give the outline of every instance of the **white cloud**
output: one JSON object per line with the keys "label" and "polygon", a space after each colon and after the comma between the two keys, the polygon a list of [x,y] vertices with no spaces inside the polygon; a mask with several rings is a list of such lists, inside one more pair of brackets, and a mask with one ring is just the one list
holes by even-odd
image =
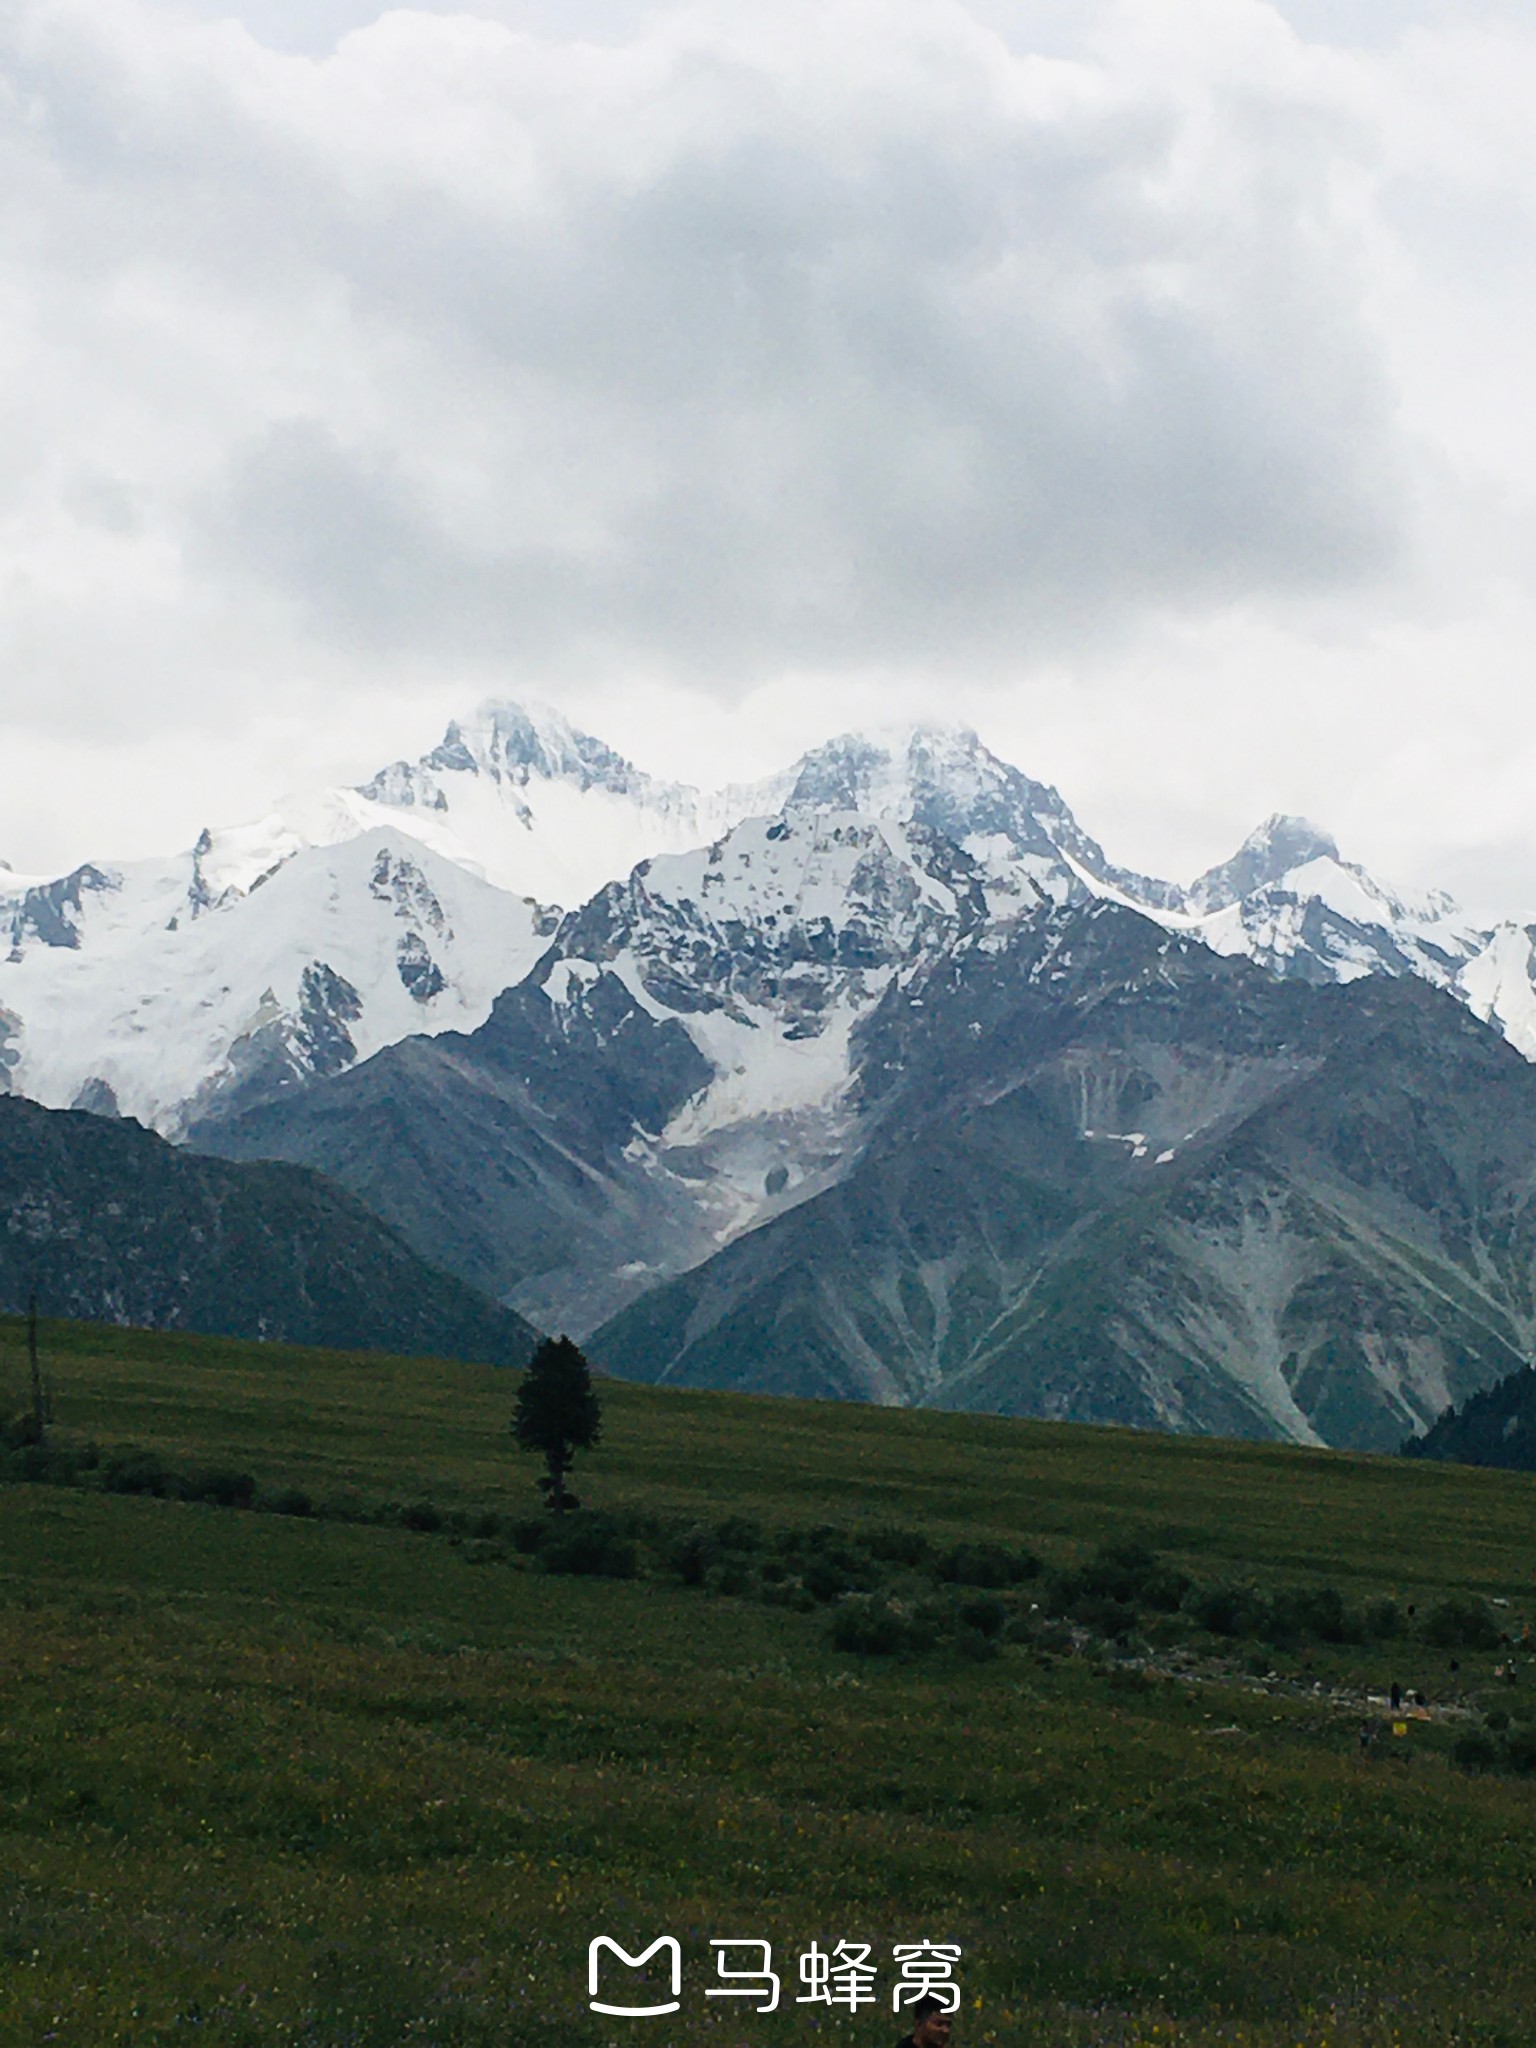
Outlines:
{"label": "white cloud", "polygon": [[1493,15],[1200,0],[1026,6],[1001,0],[806,0],[594,9],[577,39],[553,4],[378,11],[359,0],[172,5],[169,0],[11,0],[0,33],[0,735],[22,773],[0,851],[31,865],[163,840],[188,820],[257,803],[256,772],[357,773],[425,742],[446,704],[525,687],[564,701],[654,764],[740,772],[880,707],[970,715],[1033,772],[1056,779],[1118,856],[1171,870],[1218,858],[1264,808],[1308,808],[1403,874],[1441,858],[1484,894],[1536,889],[1536,835],[1523,818],[1536,723],[1528,704],[1534,415],[1522,349],[1532,309],[1536,33]]}

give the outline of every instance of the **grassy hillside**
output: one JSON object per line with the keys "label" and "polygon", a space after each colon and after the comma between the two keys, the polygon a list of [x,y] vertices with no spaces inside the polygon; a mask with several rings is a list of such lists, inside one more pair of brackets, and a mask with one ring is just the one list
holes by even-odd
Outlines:
{"label": "grassy hillside", "polygon": [[[543,2031],[572,2044],[892,2040],[890,1945],[927,1938],[963,1944],[961,2042],[1355,2044],[1525,2042],[1536,1976],[1530,1846],[1536,1781],[1452,1763],[1467,1731],[1536,1702],[1536,1667],[1511,1689],[1493,1677],[1511,1652],[1432,1649],[1418,1640],[1267,1647],[1209,1636],[1174,1616],[1159,1641],[1036,1631],[986,1661],[852,1657],[831,1648],[827,1608],[803,1612],[654,1576],[630,1582],[550,1575],[510,1544],[475,1541],[471,1514],[533,1512],[534,1466],[510,1451],[511,1376],[489,1369],[45,1324],[44,1349],[61,1440],[143,1445],[177,1469],[235,1465],[324,1501],[431,1500],[450,1522],[436,1533],[52,1486],[0,1486],[0,2041],[501,2044]],[[1533,1617],[1532,1481],[1520,1475],[983,1419],[664,1392],[605,1382],[606,1443],[577,1468],[588,1502],[666,1523],[755,1517],[766,1532],[901,1524],[941,1542],[1023,1544],[1062,1567],[1107,1538],[1139,1538],[1200,1579],[1337,1587],[1350,1603],[1478,1595],[1515,1635]],[[673,1932],[686,1951],[682,2012],[667,2022],[604,2020],[586,2011],[586,1942],[605,1932],[632,1949]],[[884,2003],[856,2014],[792,2004],[801,1950],[871,1942]],[[770,1939],[786,1988],[772,2016],[706,1997],[711,1936]],[[1363,1693],[1397,1678],[1433,1703],[1362,1754]],[[27,1381],[18,1325],[0,1323],[0,1414],[23,1406]]]}

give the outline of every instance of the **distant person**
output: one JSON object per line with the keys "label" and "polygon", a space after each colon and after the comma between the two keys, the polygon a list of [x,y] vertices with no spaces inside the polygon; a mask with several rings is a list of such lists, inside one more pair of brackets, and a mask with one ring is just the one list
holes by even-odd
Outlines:
{"label": "distant person", "polygon": [[1390,1688],[1390,1706],[1395,1713],[1400,1707],[1402,1702],[1402,1690],[1399,1682],[1393,1682]]}
{"label": "distant person", "polygon": [[939,1999],[931,1995],[925,1995],[917,2000],[911,2011],[912,2025],[910,2033],[897,2044],[897,2048],[946,2048],[950,2040],[952,2018]]}

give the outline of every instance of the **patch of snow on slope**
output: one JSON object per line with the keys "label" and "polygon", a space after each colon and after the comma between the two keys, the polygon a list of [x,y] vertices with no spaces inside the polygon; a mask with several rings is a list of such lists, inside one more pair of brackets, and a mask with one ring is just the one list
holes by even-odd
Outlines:
{"label": "patch of snow on slope", "polygon": [[1476,1016],[1497,1026],[1509,1042],[1528,1059],[1536,1060],[1536,927],[1511,924],[1500,925],[1489,936],[1483,950],[1461,968],[1455,989]]}
{"label": "patch of snow on slope", "polygon": [[758,1117],[835,1110],[850,1083],[850,1039],[854,1026],[884,991],[891,977],[888,971],[867,977],[857,1000],[838,1004],[815,1036],[790,1036],[783,1019],[763,1006],[748,1006],[736,1017],[723,1011],[683,1019],[685,1026],[715,1070],[716,1080],[675,1115],[665,1134],[668,1144],[693,1145],[729,1126]]}

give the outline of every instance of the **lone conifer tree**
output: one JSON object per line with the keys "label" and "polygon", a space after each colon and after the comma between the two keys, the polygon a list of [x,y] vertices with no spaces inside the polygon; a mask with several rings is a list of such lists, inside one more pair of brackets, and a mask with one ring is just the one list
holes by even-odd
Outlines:
{"label": "lone conifer tree", "polygon": [[565,1336],[543,1341],[535,1353],[519,1387],[511,1428],[520,1447],[544,1456],[548,1474],[538,1482],[553,1513],[581,1505],[564,1484],[576,1452],[599,1441],[601,1426],[601,1404],[592,1386],[589,1365],[578,1347]]}

